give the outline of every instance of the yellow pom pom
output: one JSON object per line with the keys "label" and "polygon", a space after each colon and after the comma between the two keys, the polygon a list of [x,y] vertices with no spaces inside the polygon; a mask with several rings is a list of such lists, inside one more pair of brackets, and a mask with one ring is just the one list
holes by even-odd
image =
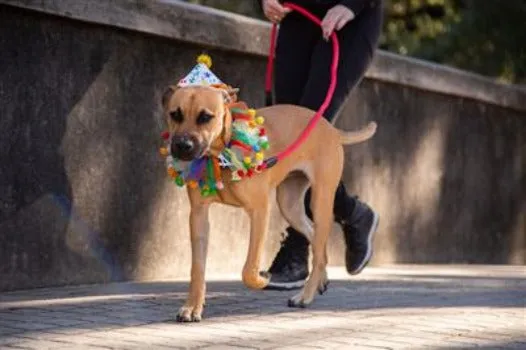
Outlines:
{"label": "yellow pom pom", "polygon": [[263,124],[265,120],[264,117],[260,116],[259,116],[255,119],[257,120],[255,120],[258,125],[262,125]]}
{"label": "yellow pom pom", "polygon": [[254,118],[256,114],[256,110],[254,109],[250,109],[249,108],[248,113],[252,119],[253,118]]}
{"label": "yellow pom pom", "polygon": [[255,156],[257,161],[259,161],[263,160],[264,156],[263,152],[257,152]]}
{"label": "yellow pom pom", "polygon": [[250,164],[251,162],[251,158],[247,156],[248,157],[244,157],[244,160],[243,160],[245,164]]}
{"label": "yellow pom pom", "polygon": [[202,54],[198,56],[197,61],[199,63],[201,63],[205,65],[209,68],[211,68],[212,64],[212,60],[210,56],[206,54]]}
{"label": "yellow pom pom", "polygon": [[162,146],[159,150],[159,153],[163,156],[168,156],[169,152],[167,148],[163,147]]}
{"label": "yellow pom pom", "polygon": [[256,126],[256,122],[252,121],[251,120],[248,124],[250,128],[254,128]]}

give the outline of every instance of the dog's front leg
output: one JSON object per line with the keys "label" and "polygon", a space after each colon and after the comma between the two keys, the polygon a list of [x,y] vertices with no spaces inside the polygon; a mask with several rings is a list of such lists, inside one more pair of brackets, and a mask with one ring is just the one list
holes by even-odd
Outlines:
{"label": "dog's front leg", "polygon": [[197,322],[201,321],[203,308],[205,301],[205,290],[206,292],[205,275],[206,259],[208,246],[209,226],[209,220],[208,215],[210,206],[206,203],[192,203],[190,218],[191,245],[192,251],[191,278],[188,298],[183,307],[181,307],[177,316],[177,321],[182,322]]}
{"label": "dog's front leg", "polygon": [[246,262],[243,269],[242,276],[243,283],[248,287],[254,289],[263,289],[268,283],[268,279],[261,276],[260,273],[260,262],[263,248],[268,229],[270,209],[268,198],[263,199],[259,199],[257,205],[252,208],[247,209],[251,222],[251,227],[249,245]]}

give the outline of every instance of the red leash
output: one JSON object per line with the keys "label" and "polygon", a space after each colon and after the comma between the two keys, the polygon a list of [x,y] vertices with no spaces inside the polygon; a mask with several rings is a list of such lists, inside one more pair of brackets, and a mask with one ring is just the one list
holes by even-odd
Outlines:
{"label": "red leash", "polygon": [[[333,46],[333,55],[330,70],[330,84],[325,98],[321,106],[297,139],[284,150],[275,156],[269,158],[264,161],[264,167],[269,168],[273,166],[280,160],[284,159],[293,152],[305,141],[316,125],[328,107],[333,96],[337,81],[337,72],[339,56],[339,44],[337,36],[334,31],[330,36]],[[266,105],[272,105],[272,80],[276,41],[277,37],[277,24],[273,24],[271,33],[270,44],[267,67],[265,85]],[[295,4],[285,2],[283,6],[298,12],[321,27],[321,20],[317,17],[305,9]]]}

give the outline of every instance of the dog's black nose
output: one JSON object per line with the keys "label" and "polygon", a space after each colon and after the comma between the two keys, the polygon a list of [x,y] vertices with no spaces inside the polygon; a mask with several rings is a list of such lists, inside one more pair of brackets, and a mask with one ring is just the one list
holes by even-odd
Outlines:
{"label": "dog's black nose", "polygon": [[180,136],[174,136],[171,143],[171,151],[172,155],[176,158],[187,160],[194,157],[198,147],[198,143],[196,139],[189,135],[184,135]]}
{"label": "dog's black nose", "polygon": [[180,140],[176,143],[176,145],[177,149],[182,152],[189,152],[193,149],[194,145],[194,142],[189,138],[184,138]]}

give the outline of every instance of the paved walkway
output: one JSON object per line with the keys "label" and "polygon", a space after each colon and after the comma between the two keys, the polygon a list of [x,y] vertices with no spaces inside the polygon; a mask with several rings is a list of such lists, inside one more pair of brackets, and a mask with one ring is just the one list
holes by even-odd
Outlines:
{"label": "paved walkway", "polygon": [[470,349],[474,348],[499,349],[526,349],[526,278],[525,267],[449,266],[398,266],[385,268],[369,268],[358,277],[350,278],[340,269],[330,269],[331,283],[327,294],[317,297],[314,305],[306,309],[291,309],[286,306],[287,298],[294,292],[254,292],[245,289],[239,281],[216,281],[208,284],[208,301],[203,323],[181,324],[173,322],[174,313],[183,302],[187,284],[182,282],[131,283],[33,290],[0,294],[0,349],[180,349],[187,348],[220,349],[401,349]]}

